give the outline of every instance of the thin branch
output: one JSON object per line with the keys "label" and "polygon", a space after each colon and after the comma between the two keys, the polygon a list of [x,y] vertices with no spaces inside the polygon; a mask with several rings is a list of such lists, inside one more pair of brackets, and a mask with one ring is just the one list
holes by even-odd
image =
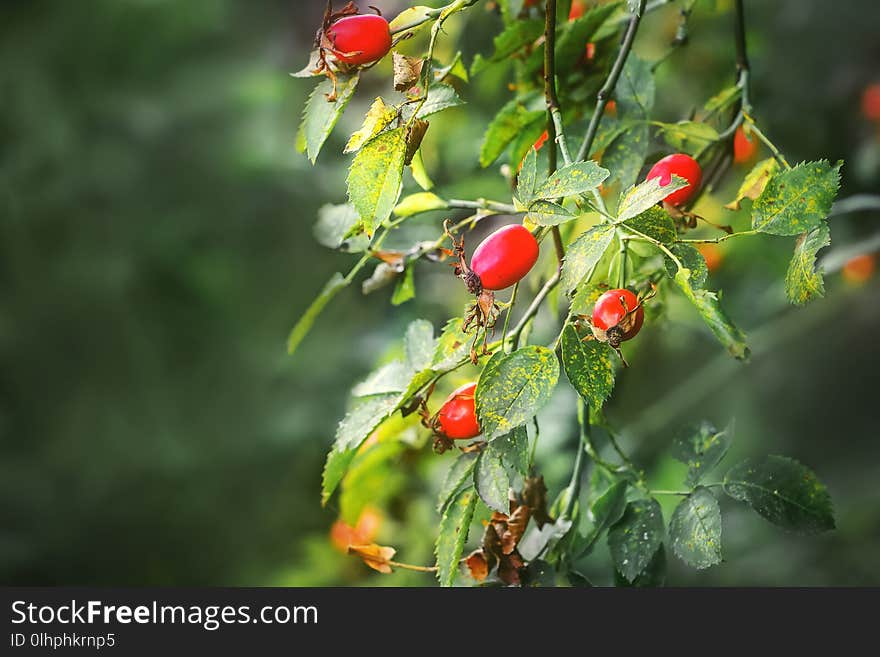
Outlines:
{"label": "thin branch", "polygon": [[548,294],[556,287],[560,280],[560,273],[558,270],[545,284],[535,297],[515,327],[512,329],[510,338],[513,342],[514,350],[518,346],[521,334],[530,321],[534,318]]}
{"label": "thin branch", "polygon": [[[564,162],[567,166],[571,162],[566,143],[562,124],[560,107],[556,89],[555,70],[556,1],[557,0],[547,0],[545,17],[544,76],[545,98],[548,115],[547,131],[550,144],[548,151],[548,175],[552,175],[557,169],[557,146],[561,147]],[[565,255],[565,251],[560,232],[558,226],[553,226],[552,231],[554,246],[559,267],[561,267]]]}
{"label": "thin branch", "polygon": [[581,482],[586,463],[586,459],[584,457],[586,445],[588,444],[588,432],[589,416],[587,406],[583,399],[579,399],[577,416],[579,428],[579,434],[578,447],[570,480],[567,490],[568,496],[565,507],[561,515],[562,519],[571,519],[579,494]]}
{"label": "thin branch", "polygon": [[606,106],[616,86],[630,52],[637,33],[641,17],[645,13],[646,0],[640,0],[638,10],[632,14],[618,54],[607,79],[597,95],[597,102],[587,132],[573,161],[581,161],[588,157]]}

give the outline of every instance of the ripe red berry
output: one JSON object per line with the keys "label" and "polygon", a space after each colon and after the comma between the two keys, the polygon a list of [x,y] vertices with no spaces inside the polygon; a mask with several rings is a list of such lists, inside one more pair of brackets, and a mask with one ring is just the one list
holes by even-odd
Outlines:
{"label": "ripe red berry", "polygon": [[533,235],[521,224],[513,224],[501,228],[484,239],[475,250],[471,259],[470,269],[479,276],[483,290],[502,290],[515,284],[529,272],[539,257],[539,246]]}
{"label": "ripe red berry", "polygon": [[857,284],[861,284],[867,281],[872,275],[876,266],[876,259],[874,255],[870,254],[865,254],[856,256],[847,261],[842,271],[843,278],[850,283]]}
{"label": "ripe red berry", "polygon": [[327,30],[327,36],[332,44],[332,54],[341,62],[352,65],[363,65],[380,59],[387,54],[391,47],[392,41],[388,23],[385,18],[377,15],[366,14],[343,17],[331,24]]}
{"label": "ripe red berry", "polygon": [[451,393],[442,406],[437,416],[437,430],[445,437],[453,440],[474,438],[481,433],[476,417],[474,395],[477,383],[471,382],[460,387]]}
{"label": "ripe red berry", "polygon": [[875,83],[867,86],[863,93],[861,104],[862,113],[867,119],[875,121],[880,121],[880,83]]}
{"label": "ripe red berry", "polygon": [[676,175],[687,180],[690,184],[669,194],[664,200],[671,205],[676,206],[684,204],[692,197],[699,187],[702,179],[702,173],[699,164],[691,157],[685,154],[677,153],[665,157],[658,161],[650,170],[646,178],[648,180],[659,177],[661,186],[667,186],[671,181],[672,175]]}
{"label": "ripe red berry", "polygon": [[733,144],[734,148],[734,162],[739,164],[752,162],[758,151],[758,141],[756,137],[747,135],[743,126],[739,126],[735,132]]}
{"label": "ripe red berry", "polygon": [[616,349],[621,342],[631,339],[640,331],[644,320],[644,310],[635,294],[628,289],[613,289],[606,292],[598,298],[593,308],[592,321],[593,328],[601,331],[599,338],[604,333],[608,343]]}

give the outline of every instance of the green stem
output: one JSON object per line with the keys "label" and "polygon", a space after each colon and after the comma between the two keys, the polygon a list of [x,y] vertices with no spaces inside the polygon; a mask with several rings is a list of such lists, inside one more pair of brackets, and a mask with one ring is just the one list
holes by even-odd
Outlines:
{"label": "green stem", "polygon": [[532,301],[530,305],[515,327],[512,329],[510,338],[512,341],[514,350],[518,347],[521,334],[525,328],[538,312],[541,305],[547,296],[556,286],[559,282],[560,278],[560,273],[558,270],[545,284]]}
{"label": "green stem", "polygon": [[455,199],[451,199],[447,201],[447,206],[452,209],[465,209],[488,210],[504,214],[522,214],[522,212],[517,210],[513,205],[498,202],[484,199],[478,199],[474,201]]}
{"label": "green stem", "polygon": [[618,232],[619,250],[619,256],[618,260],[619,264],[618,283],[619,288],[625,288],[626,284],[626,273],[628,249],[628,244],[627,240],[621,238],[620,234]]}
{"label": "green stem", "polygon": [[597,95],[597,100],[587,132],[573,161],[583,161],[588,157],[606,106],[613,93],[633,45],[638,29],[641,18],[645,11],[646,5],[646,0],[639,0],[639,5],[636,11],[630,16],[628,26],[618,54],[607,79]]}
{"label": "green stem", "polygon": [[729,234],[727,234],[714,238],[694,238],[680,239],[679,242],[692,244],[707,243],[719,243],[737,237],[742,236],[755,235],[760,234],[755,230],[747,230]]}
{"label": "green stem", "polygon": [[588,441],[588,433],[587,426],[589,422],[588,410],[585,402],[580,398],[578,405],[579,442],[574,464],[568,488],[568,498],[561,517],[565,519],[571,519],[575,505],[579,496],[581,481],[586,464],[586,460],[584,457],[586,445]]}
{"label": "green stem", "polygon": [[516,299],[520,283],[518,281],[514,286],[508,305],[503,326],[502,335],[502,347],[505,347],[507,343],[508,328],[512,312]]}
{"label": "green stem", "polygon": [[771,152],[773,156],[786,170],[790,170],[792,168],[786,159],[775,145],[757,126],[751,119],[752,118],[748,117],[750,131],[754,133],[760,140]]}

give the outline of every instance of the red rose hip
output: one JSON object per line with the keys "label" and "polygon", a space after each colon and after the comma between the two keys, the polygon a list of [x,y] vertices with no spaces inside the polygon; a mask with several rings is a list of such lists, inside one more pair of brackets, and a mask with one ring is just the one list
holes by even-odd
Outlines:
{"label": "red rose hip", "polygon": [[451,393],[442,406],[437,415],[436,425],[439,433],[447,438],[455,440],[473,438],[480,434],[480,429],[476,417],[474,395],[477,383],[471,382],[460,387]]}
{"label": "red rose hip", "polygon": [[331,24],[327,29],[326,34],[332,45],[332,52],[336,59],[344,63],[352,65],[361,65],[373,62],[385,56],[391,48],[392,41],[388,23],[385,18],[377,15],[366,14],[343,17]]}
{"label": "red rose hip", "polygon": [[539,257],[539,246],[533,235],[523,226],[518,223],[500,228],[481,242],[475,250],[471,259],[470,269],[479,276],[483,290],[501,290],[513,285],[527,275]]}
{"label": "red rose hip", "polygon": [[691,157],[685,154],[678,153],[667,156],[658,161],[649,171],[646,180],[658,178],[661,186],[667,186],[672,181],[672,175],[676,175],[687,180],[690,184],[667,195],[664,201],[674,206],[682,205],[691,199],[701,184],[702,174],[699,164]]}
{"label": "red rose hip", "polygon": [[734,162],[738,164],[748,163],[754,159],[758,151],[758,143],[756,137],[747,135],[743,127],[739,126],[735,132],[733,144],[734,148]]}
{"label": "red rose hip", "polygon": [[594,306],[592,317],[592,324],[594,329],[598,329],[600,333],[612,347],[617,348],[621,342],[631,339],[640,331],[644,320],[644,310],[635,294],[628,289],[612,289],[600,296]]}

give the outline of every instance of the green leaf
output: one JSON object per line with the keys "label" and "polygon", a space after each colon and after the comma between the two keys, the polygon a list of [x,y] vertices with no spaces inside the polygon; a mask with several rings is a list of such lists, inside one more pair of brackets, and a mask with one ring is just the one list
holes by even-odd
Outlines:
{"label": "green leaf", "polygon": [[637,124],[631,126],[614,139],[606,148],[602,156],[602,164],[612,172],[605,184],[609,185],[619,184],[620,189],[626,189],[635,184],[645,160],[649,144],[649,127],[645,124]]}
{"label": "green leaf", "polygon": [[471,75],[476,75],[487,67],[491,63],[503,61],[527,45],[532,43],[543,34],[544,26],[543,20],[533,19],[517,20],[510,24],[498,35],[493,39],[494,53],[489,57],[476,59],[471,69]]}
{"label": "green leaf", "polygon": [[334,273],[330,280],[326,283],[319,295],[312,302],[306,311],[299,319],[289,334],[287,346],[289,356],[293,354],[301,342],[308,333],[317,317],[338,292],[346,287],[350,282],[339,273]]}
{"label": "green leaf", "polygon": [[469,76],[467,70],[464,65],[462,59],[462,54],[459,50],[448,65],[444,66],[437,66],[435,63],[434,72],[435,80],[443,82],[450,76],[456,77],[465,82],[469,82]]}
{"label": "green leaf", "polygon": [[406,128],[398,128],[380,134],[362,147],[353,160],[347,180],[349,199],[360,215],[368,235],[372,235],[375,228],[383,224],[388,218],[397,202],[401,190],[404,161],[406,150]]}
{"label": "green leaf", "polygon": [[459,455],[447,472],[439,493],[437,503],[437,511],[442,514],[449,503],[460,490],[466,485],[470,486],[472,481],[474,468],[476,464],[478,454],[473,452],[466,452]]}
{"label": "green leaf", "polygon": [[671,244],[675,240],[677,236],[674,222],[666,211],[659,207],[650,207],[649,209],[634,217],[623,222],[623,225],[664,244]]}
{"label": "green leaf", "polygon": [[428,368],[431,364],[434,351],[436,347],[436,341],[433,335],[433,326],[429,320],[419,319],[411,322],[407,328],[404,339],[405,364],[411,372],[417,372]]}
{"label": "green leaf", "polygon": [[495,441],[492,441],[479,455],[474,472],[474,485],[481,499],[491,509],[506,514],[510,513],[509,497],[508,492],[510,485],[509,477],[502,461],[501,454],[498,450],[491,447]]}
{"label": "green leaf", "polygon": [[771,178],[779,169],[779,164],[774,157],[770,157],[757,163],[746,176],[738,191],[735,199],[723,207],[735,211],[740,209],[743,200],[747,198],[753,200],[758,198],[763,192]]}
{"label": "green leaf", "polygon": [[536,142],[542,135],[546,129],[547,125],[546,114],[542,112],[535,115],[534,119],[523,127],[513,139],[510,144],[509,153],[509,162],[513,165],[517,164],[523,161],[529,151],[533,149]]}
{"label": "green leaf", "polygon": [[357,151],[368,141],[385,129],[397,116],[397,109],[386,105],[381,97],[377,97],[369,109],[366,115],[361,128],[352,135],[345,147],[343,153],[349,153]]}
{"label": "green leaf", "polygon": [[411,173],[416,183],[425,191],[430,191],[435,186],[429,175],[423,161],[421,148],[416,151],[410,164]]}
{"label": "green leaf", "polygon": [[694,487],[699,483],[703,476],[716,467],[726,454],[732,442],[733,436],[733,423],[729,424],[724,430],[719,431],[709,422],[705,421],[696,426],[689,427],[680,433],[673,442],[673,456],[678,460],[688,466],[688,472],[686,483],[689,487]]}
{"label": "green leaf", "polygon": [[548,401],[558,380],[559,364],[552,350],[542,346],[528,345],[508,354],[498,351],[491,358],[482,372],[475,393],[476,412],[485,438],[490,440],[528,422]]}
{"label": "green leaf", "polygon": [[480,165],[485,168],[492,164],[502,153],[510,143],[526,125],[544,118],[545,114],[542,110],[530,110],[522,99],[512,99],[498,113],[488,127],[484,137],[480,153]]}
{"label": "green leaf", "polygon": [[396,216],[405,217],[436,210],[441,210],[449,208],[447,202],[435,194],[430,192],[418,192],[402,198],[393,211]]}
{"label": "green leaf", "polygon": [[535,192],[534,198],[548,200],[583,194],[593,191],[609,176],[609,171],[601,167],[592,160],[588,160],[563,167],[552,174]]}
{"label": "green leaf", "polygon": [[727,106],[736,100],[741,94],[741,89],[735,85],[724,89],[708,100],[704,106],[704,110],[709,113],[713,113],[719,109]]}
{"label": "green leaf", "polygon": [[727,349],[730,354],[738,359],[748,359],[750,352],[746,340],[745,334],[732,323],[721,306],[717,294],[705,290],[695,289],[690,282],[691,271],[687,269],[680,269],[674,277],[676,283],[695,307],[703,320],[717,338]]}
{"label": "green leaf", "polygon": [[613,239],[615,232],[614,226],[607,224],[600,224],[586,231],[569,246],[563,264],[560,284],[563,291],[567,293],[579,285],[593,270],[603,255]]}
{"label": "green leaf", "polygon": [[[663,238],[657,236],[642,229],[642,231],[664,242],[671,242],[675,236],[675,227],[667,212],[655,206],[671,193],[690,184],[686,179],[673,175],[669,183],[665,186],[661,186],[659,177],[649,179],[630,189],[623,195],[618,210],[618,221],[632,220],[629,224],[639,220],[638,216],[644,214],[651,210],[658,211],[640,220],[651,226],[662,228]],[[672,238],[668,237],[671,231]]]}
{"label": "green leaf", "polygon": [[591,8],[580,17],[563,25],[557,38],[555,60],[558,71],[567,71],[579,66],[584,57],[586,43],[593,41],[597,30],[618,8],[619,3],[614,2]]}
{"label": "green leaf", "polygon": [[347,469],[360,446],[373,430],[393,412],[397,406],[399,398],[397,393],[372,396],[365,398],[349,411],[340,423],[337,429],[335,442],[327,458],[323,474],[322,495],[322,505],[326,503],[344,476]]}
{"label": "green leaf", "polygon": [[706,123],[690,121],[681,121],[674,124],[662,124],[660,128],[663,139],[671,146],[679,152],[695,154],[710,144],[719,139],[719,134],[715,128]]}
{"label": "green leaf", "polygon": [[349,204],[342,204],[338,205],[326,204],[318,210],[318,220],[314,226],[313,231],[316,240],[322,245],[332,249],[339,249],[348,252],[359,252],[368,248],[369,240],[362,232],[360,218],[355,209]]}
{"label": "green leaf", "polygon": [[398,278],[390,301],[393,306],[398,306],[416,297],[414,278],[414,266],[411,262],[405,268],[403,275]]}
{"label": "green leaf", "polygon": [[[691,273],[690,278],[690,283],[693,288],[700,289],[704,287],[708,279],[709,271],[705,259],[699,250],[689,244],[680,242],[676,242],[668,248]],[[664,262],[668,275],[673,279],[678,270],[677,264],[670,258],[664,254]]]}
{"label": "green leaf", "polygon": [[523,160],[523,164],[518,176],[515,197],[525,208],[534,199],[538,181],[537,172],[537,151],[532,147]]}
{"label": "green leaf", "polygon": [[529,207],[528,216],[531,221],[539,225],[546,226],[553,226],[561,224],[576,218],[577,215],[559,204],[544,200],[536,200]]}
{"label": "green leaf", "polygon": [[840,184],[840,171],[842,161],[832,167],[825,159],[815,162],[803,163],[789,170],[781,172],[772,177],[763,192],[754,203],[752,210],[752,228],[757,231],[776,235],[797,235],[817,227],[829,214]]}
{"label": "green leaf", "polygon": [[473,488],[468,488],[458,493],[453,501],[448,504],[441,518],[439,533],[435,547],[436,561],[438,569],[437,574],[441,586],[451,586],[458,571],[460,560],[467,540],[477,501],[477,496]]}
{"label": "green leaf", "polygon": [[600,408],[612,393],[615,379],[615,370],[611,347],[604,343],[592,340],[583,343],[572,324],[564,328],[561,342],[563,367],[568,378],[575,390],[593,407]]}
{"label": "green leaf", "polygon": [[300,128],[306,153],[313,165],[323,145],[335,126],[352,96],[359,80],[359,73],[355,73],[349,76],[343,75],[337,75],[337,99],[333,102],[328,102],[327,97],[333,90],[333,82],[328,78],[320,82],[310,95],[306,103]]}
{"label": "green leaf", "polygon": [[631,583],[650,563],[652,558],[662,543],[664,535],[664,527],[661,509],[657,501],[653,499],[631,501],[627,506],[623,516],[609,531],[608,542],[615,568]]}
{"label": "green leaf", "polygon": [[470,336],[462,330],[463,322],[462,318],[455,318],[448,321],[437,342],[432,361],[432,368],[439,370],[446,370],[463,360],[469,353]]}
{"label": "green leaf", "polygon": [[659,587],[664,585],[666,580],[667,567],[667,563],[664,545],[661,544],[644,570],[640,573],[630,582],[615,569],[615,586],[620,587]]}
{"label": "green leaf", "polygon": [[793,459],[780,456],[769,456],[760,461],[749,459],[732,468],[725,477],[723,486],[726,493],[735,499],[746,502],[758,513],[771,522],[793,532],[804,534],[814,534],[834,529],[835,524],[830,496],[826,488],[817,478],[814,472]]}
{"label": "green leaf", "polygon": [[529,452],[529,439],[527,430],[525,426],[521,426],[504,435],[491,440],[486,449],[490,449],[499,453],[502,461],[507,469],[525,476],[528,474],[530,453]]}
{"label": "green leaf", "polygon": [[596,499],[590,507],[590,513],[592,525],[584,537],[579,537],[572,550],[572,557],[576,559],[582,557],[591,552],[596,542],[604,531],[619,521],[624,515],[627,504],[626,494],[628,485],[626,481],[619,481],[612,484],[600,495]]}
{"label": "green leaf", "polygon": [[614,92],[619,114],[624,117],[647,119],[653,107],[655,96],[655,86],[650,64],[631,54],[625,65]]}
{"label": "green leaf", "polygon": [[[403,27],[417,22],[430,15],[433,10],[431,7],[419,5],[407,8],[402,11],[393,19],[389,23],[389,29],[393,31],[398,30]],[[414,30],[431,25],[430,21],[427,21]]]}
{"label": "green leaf", "polygon": [[424,118],[450,108],[464,105],[465,101],[460,98],[453,87],[446,84],[438,83],[432,83],[428,89],[427,99],[417,113],[417,118]]}
{"label": "green leaf", "polygon": [[676,555],[687,564],[698,569],[704,569],[721,562],[721,512],[717,501],[712,493],[705,487],[698,487],[677,506],[670,520],[669,529],[671,546]]}
{"label": "green leaf", "polygon": [[802,235],[798,238],[794,253],[785,277],[785,288],[787,297],[792,304],[803,305],[815,298],[824,296],[824,282],[822,269],[816,269],[816,258],[818,251],[831,244],[830,231],[826,223],[822,223],[811,231]]}
{"label": "green leaf", "polygon": [[412,377],[412,371],[403,361],[395,360],[384,365],[372,373],[362,382],[356,385],[352,390],[352,396],[357,397],[367,397],[380,394],[399,393],[406,389]]}

